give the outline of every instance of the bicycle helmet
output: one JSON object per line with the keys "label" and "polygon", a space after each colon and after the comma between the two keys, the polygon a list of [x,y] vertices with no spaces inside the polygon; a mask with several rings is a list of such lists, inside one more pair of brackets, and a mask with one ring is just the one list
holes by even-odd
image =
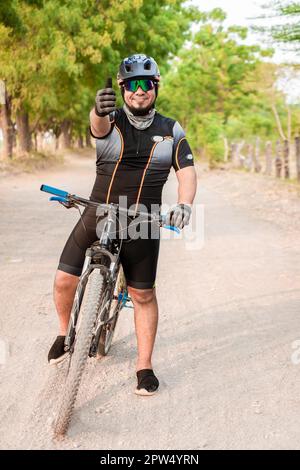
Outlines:
{"label": "bicycle helmet", "polygon": [[126,58],[121,62],[117,76],[118,83],[121,83],[122,81],[138,77],[143,78],[152,78],[159,81],[160,77],[160,73],[157,64],[153,58],[144,54],[135,54]]}

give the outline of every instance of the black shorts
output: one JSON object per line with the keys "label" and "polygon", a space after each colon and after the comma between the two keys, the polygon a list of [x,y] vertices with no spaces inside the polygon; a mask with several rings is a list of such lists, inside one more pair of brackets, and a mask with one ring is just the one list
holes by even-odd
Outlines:
{"label": "black shorts", "polygon": [[[120,259],[128,285],[138,289],[146,289],[153,288],[155,283],[160,241],[159,238],[159,230],[156,231],[156,238],[123,239],[120,254]],[[84,262],[86,249],[99,238],[99,229],[97,235],[96,230],[96,226],[99,221],[96,217],[96,213],[94,208],[86,208],[82,215],[86,230],[84,228],[81,219],[77,222],[68,239],[62,252],[59,263],[58,268],[60,270],[73,275],[80,276],[81,274]]]}

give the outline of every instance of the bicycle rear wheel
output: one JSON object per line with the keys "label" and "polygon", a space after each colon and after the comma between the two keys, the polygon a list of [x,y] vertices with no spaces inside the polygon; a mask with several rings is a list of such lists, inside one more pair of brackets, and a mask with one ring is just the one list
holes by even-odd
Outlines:
{"label": "bicycle rear wheel", "polygon": [[57,419],[54,426],[54,434],[57,436],[64,435],[68,428],[84,369],[89,353],[95,322],[104,296],[106,285],[102,274],[99,269],[94,269],[91,273],[88,279],[87,284],[81,306],[78,321],[78,330],[76,327],[76,334],[73,354],[71,355],[69,371],[66,380]]}

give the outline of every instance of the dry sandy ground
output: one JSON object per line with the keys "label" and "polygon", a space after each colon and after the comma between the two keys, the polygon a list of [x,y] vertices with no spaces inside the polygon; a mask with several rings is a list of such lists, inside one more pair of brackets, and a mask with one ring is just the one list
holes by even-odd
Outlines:
{"label": "dry sandy ground", "polygon": [[[1,302],[0,337],[0,445],[2,449],[205,449],[300,449],[300,354],[293,346],[300,349],[300,333],[299,318],[300,296],[299,195],[296,189],[264,176],[234,171],[207,171],[204,166],[198,167],[199,183],[197,201],[204,209],[204,243],[191,249],[184,239],[162,239],[157,285],[160,319],[154,358],[154,367],[161,384],[158,394],[152,397],[139,397],[134,394],[136,347],[132,309],[123,309],[110,355],[99,361],[90,358],[86,369],[67,438],[61,442],[52,442],[51,428],[64,378],[64,366],[49,368],[46,358],[48,350],[57,333],[57,323],[52,297],[52,284],[60,253],[79,214],[48,202],[47,194],[39,192],[40,183],[46,183],[85,196],[89,195],[94,179],[94,157],[72,156],[63,167],[28,175],[0,177],[1,218],[0,223]],[[164,192],[164,201],[172,203],[176,201],[176,178],[173,172]]]}

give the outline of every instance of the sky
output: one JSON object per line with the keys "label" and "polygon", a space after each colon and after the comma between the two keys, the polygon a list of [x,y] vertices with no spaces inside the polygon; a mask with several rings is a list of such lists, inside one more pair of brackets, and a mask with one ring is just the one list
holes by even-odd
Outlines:
{"label": "sky", "polygon": [[[226,25],[232,25],[234,24],[242,26],[260,25],[273,24],[277,24],[279,23],[278,19],[259,20],[255,20],[256,17],[267,13],[261,6],[272,2],[269,0],[196,0],[191,0],[191,3],[203,11],[208,11],[214,8],[220,8],[227,13]],[[274,46],[275,52],[274,56],[272,60],[277,63],[289,61],[300,63],[300,54],[296,55],[296,52],[290,52],[282,51],[278,45]],[[262,37],[257,33],[251,32],[246,42],[250,44],[257,43],[261,43]],[[263,37],[263,41],[266,46],[266,37]]]}

